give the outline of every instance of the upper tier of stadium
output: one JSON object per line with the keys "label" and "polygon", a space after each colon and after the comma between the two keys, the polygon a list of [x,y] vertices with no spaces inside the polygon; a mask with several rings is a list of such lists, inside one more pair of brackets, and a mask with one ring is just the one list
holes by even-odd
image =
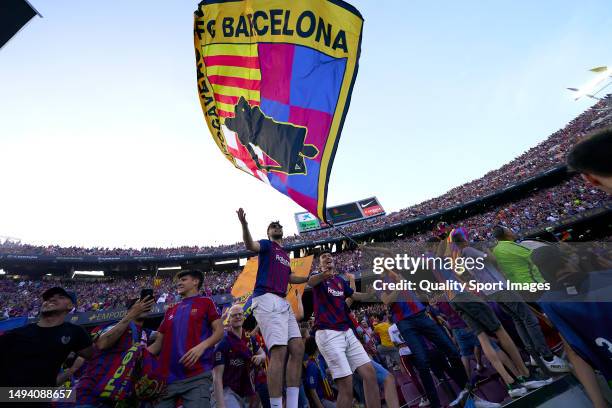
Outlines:
{"label": "upper tier of stadium", "polygon": [[[564,163],[566,155],[570,148],[586,134],[595,129],[612,125],[612,93],[607,95],[593,106],[568,123],[565,127],[548,136],[545,140],[499,168],[489,172],[482,177],[456,187],[442,195],[387,215],[355,222],[341,227],[348,234],[359,235],[375,230],[384,230],[454,208],[460,207],[481,199],[490,198],[534,180],[545,177],[556,171],[565,173]],[[113,259],[139,258],[140,260],[180,258],[184,256],[205,257],[215,255],[231,256],[245,251],[242,242],[219,246],[186,246],[170,248],[105,248],[63,247],[55,245],[39,246],[6,240],[0,242],[0,258],[53,257],[65,258],[78,257],[107,257]],[[549,196],[543,197],[542,201],[532,208],[534,197],[525,197],[526,201],[512,204],[523,209],[517,210],[508,210],[508,215],[519,210],[534,224],[553,220],[577,212],[601,206],[606,203],[605,194],[586,190],[585,200],[584,186],[568,176],[568,180],[563,180]],[[296,247],[310,243],[319,243],[339,238],[340,234],[335,229],[326,229],[285,237],[285,243],[290,247]],[[567,207],[566,202],[557,202],[576,194],[579,189],[581,196],[577,198],[576,208],[563,211],[563,206]],[[475,238],[482,237],[482,233],[475,231]]]}

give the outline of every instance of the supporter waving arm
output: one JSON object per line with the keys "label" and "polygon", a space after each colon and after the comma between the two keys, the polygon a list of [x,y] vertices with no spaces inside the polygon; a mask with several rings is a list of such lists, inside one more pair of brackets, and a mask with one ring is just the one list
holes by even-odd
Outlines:
{"label": "supporter waving arm", "polygon": [[261,248],[259,242],[253,240],[251,234],[249,230],[245,212],[241,207],[237,211],[238,218],[242,226],[243,240],[245,244],[247,250],[259,253]]}

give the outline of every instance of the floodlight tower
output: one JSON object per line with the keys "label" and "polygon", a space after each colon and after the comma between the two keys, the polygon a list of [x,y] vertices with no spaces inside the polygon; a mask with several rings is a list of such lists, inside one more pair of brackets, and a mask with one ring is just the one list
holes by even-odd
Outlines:
{"label": "floodlight tower", "polygon": [[599,66],[589,70],[597,75],[590,81],[579,88],[569,87],[567,89],[576,93],[575,100],[579,100],[584,96],[597,100],[603,99],[597,96],[596,96],[611,84],[612,84],[612,67],[604,66]]}

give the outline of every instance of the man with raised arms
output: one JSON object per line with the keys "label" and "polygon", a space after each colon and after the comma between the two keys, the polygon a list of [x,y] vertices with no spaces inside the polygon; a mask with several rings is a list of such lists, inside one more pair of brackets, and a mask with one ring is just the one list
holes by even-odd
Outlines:
{"label": "man with raised arms", "polygon": [[[290,305],[285,298],[289,283],[296,284],[306,283],[309,278],[296,276],[291,271],[289,254],[282,248],[283,226],[277,221],[270,223],[267,229],[268,239],[254,241],[251,236],[244,211],[241,207],[236,213],[242,226],[243,238],[246,249],[258,253],[258,268],[252,302],[252,310],[270,354],[267,376],[271,408],[282,408],[283,371],[285,372],[287,404],[287,408],[297,408],[298,402],[304,346],[298,324]],[[287,351],[289,355],[285,368]]]}

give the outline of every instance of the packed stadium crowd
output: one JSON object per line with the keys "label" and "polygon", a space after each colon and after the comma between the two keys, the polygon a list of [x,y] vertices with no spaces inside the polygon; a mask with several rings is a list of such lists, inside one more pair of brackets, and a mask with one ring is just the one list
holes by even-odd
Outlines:
{"label": "packed stadium crowd", "polygon": [[[533,193],[526,197],[482,213],[468,217],[449,226],[454,227],[462,227],[473,241],[491,240],[493,227],[500,224],[507,226],[519,235],[534,228],[548,225],[588,210],[600,207],[610,201],[605,193],[585,184],[578,175],[559,185]],[[79,305],[79,311],[103,310],[116,309],[123,304],[124,292],[152,279],[149,275],[128,280],[117,278],[116,280],[99,284],[89,281],[69,281],[68,286],[88,301]],[[40,293],[52,285],[52,281],[14,281],[0,278],[0,318],[20,316],[35,316],[38,312],[36,306]],[[238,272],[234,271],[229,273],[211,273],[206,275],[204,286],[206,295],[229,293]],[[361,251],[355,250],[338,254],[341,271],[359,276]],[[424,241],[438,233],[437,226],[433,226],[427,231],[404,237],[403,240]],[[171,278],[160,278],[159,285],[164,289],[161,293],[170,293]],[[161,298],[172,303],[173,297],[169,295]]]}
{"label": "packed stadium crowd", "polygon": [[[529,177],[537,175],[557,166],[563,165],[569,148],[595,128],[603,128],[612,124],[612,95],[611,93],[562,128],[551,135],[542,142],[503,166],[486,174],[480,178],[456,187],[440,196],[387,215],[359,221],[343,226],[346,232],[354,234],[389,225],[400,221],[404,221],[455,206],[516,184]],[[43,246],[29,244],[7,239],[0,242],[0,254],[63,256],[139,256],[218,253],[226,251],[235,251],[242,248],[241,243],[230,244],[218,246],[185,246],[170,248],[104,248],[64,247],[55,245]],[[341,236],[336,230],[330,229],[306,232],[300,235],[287,236],[285,243],[294,243],[306,240],[318,240]],[[561,191],[550,193],[568,196],[576,193],[576,184],[560,186]],[[564,213],[563,209],[553,209],[545,208],[549,213],[546,218],[557,218],[558,213]],[[546,205],[545,200],[536,202],[537,206]],[[528,219],[537,212],[529,211]],[[582,206],[594,205],[587,201]]]}
{"label": "packed stadium crowd", "polygon": [[[605,246],[593,243],[581,250],[554,242],[521,240],[514,231],[600,206],[612,191],[612,171],[608,155],[612,142],[612,129],[591,136],[572,148],[567,162],[591,184],[572,178],[555,189],[543,190],[490,212],[472,217],[453,227],[442,223],[414,239],[414,257],[476,260],[469,264],[424,263],[419,269],[419,278],[437,286],[434,290],[421,290],[403,286],[407,276],[385,262],[378,288],[361,282],[360,291],[355,278],[366,253],[395,257],[393,248],[361,244],[358,250],[336,254],[322,248],[308,277],[293,272],[280,223],[272,221],[266,231],[268,239],[253,241],[244,210],[237,210],[244,247],[260,257],[253,291],[247,304],[234,304],[220,312],[209,294],[229,288],[236,274],[207,274],[195,269],[183,269],[171,280],[152,277],[130,281],[66,282],[52,277],[48,282],[17,282],[1,279],[2,295],[15,292],[29,303],[22,306],[38,313],[38,321],[0,334],[0,384],[13,387],[62,386],[74,388],[77,407],[109,406],[202,407],[235,407],[258,406],[276,408],[379,406],[399,408],[401,403],[418,407],[465,406],[491,408],[549,385],[567,372],[575,374],[595,408],[607,407],[598,378],[612,385],[609,343],[612,283],[612,256]],[[127,312],[122,319],[89,332],[66,320],[82,303],[90,309],[124,304]],[[299,291],[295,310],[286,299],[288,284],[308,284],[312,291],[312,314],[306,315]],[[159,326],[153,331],[143,326],[150,310],[162,297],[169,305]],[[481,290],[463,289],[468,280],[482,285]],[[141,291],[146,285],[156,288],[153,296]],[[245,325],[245,318],[253,316],[255,327]],[[33,292],[39,299],[27,298]]]}
{"label": "packed stadium crowd", "polygon": [[[609,201],[609,197],[603,192],[584,184],[578,175],[553,187],[533,191],[526,196],[483,213],[475,215],[458,222],[458,226],[464,226],[473,234],[473,238],[478,240],[490,238],[490,229],[498,223],[506,224],[517,232],[522,232],[556,222],[593,208],[598,208]],[[337,232],[332,229],[318,233],[325,238],[331,238],[337,236]],[[358,232],[349,224],[341,227],[345,232],[350,234]],[[407,239],[419,239],[419,236],[412,236]]]}
{"label": "packed stadium crowd", "polygon": [[[34,317],[40,313],[40,295],[46,290],[54,286],[60,285],[76,293],[81,300],[76,308],[76,312],[119,310],[125,308],[125,300],[136,291],[143,287],[155,288],[156,303],[173,304],[180,300],[174,289],[174,284],[171,276],[155,277],[148,275],[126,278],[121,277],[100,279],[95,278],[79,279],[63,279],[45,276],[43,280],[26,280],[0,279],[0,319],[23,316]],[[239,271],[235,270],[222,273],[205,273],[202,293],[207,296],[230,293],[232,286]]]}
{"label": "packed stadium crowd", "polygon": [[[278,302],[256,285],[250,309],[240,303],[218,311],[202,284],[210,284],[210,277],[197,270],[182,270],[171,283],[139,279],[115,288],[129,311],[120,322],[96,327],[86,336],[67,344],[77,353],[64,361],[52,380],[26,370],[32,363],[14,358],[11,354],[20,338],[13,331],[0,336],[0,354],[9,368],[21,363],[26,368],[10,379],[0,370],[0,383],[22,385],[21,381],[50,381],[76,389],[76,406],[111,406],[123,399],[131,400],[127,406],[174,406],[179,399],[184,407],[209,406],[212,398],[217,406],[244,407],[248,406],[281,407],[276,390],[283,385],[268,376],[277,372],[273,361],[283,343],[282,330],[289,332],[286,396],[288,407],[345,407],[357,405],[393,407],[458,406],[470,398],[475,407],[490,408],[548,385],[571,369],[566,358],[576,367],[586,363],[587,376],[577,373],[588,389],[596,407],[603,407],[603,397],[593,390],[595,371],[566,342],[578,342],[575,333],[561,325],[566,344],[550,325],[564,320],[566,313],[582,313],[598,319],[610,312],[606,309],[593,316],[590,304],[573,303],[570,308],[554,296],[530,309],[518,294],[503,290],[476,294],[454,290],[439,290],[429,295],[389,290],[359,292],[351,272],[359,252],[385,253],[385,248],[361,247],[359,251],[336,254],[321,252],[309,278],[287,278],[290,283],[308,283],[313,292],[313,314],[305,315],[301,296],[295,316],[269,308],[268,301]],[[554,284],[560,296],[570,265],[560,247],[547,244],[534,248],[525,242],[514,243],[516,238],[508,228],[497,226],[494,231],[496,243],[485,273],[501,275],[514,282],[546,282]],[[57,285],[66,283],[55,279],[39,295],[40,319],[51,316],[52,309],[63,305],[62,319],[75,305],[92,300],[86,291],[78,295]],[[464,256],[477,256],[479,246],[469,242],[460,228],[446,231],[444,238],[436,238],[437,256],[456,246]],[[167,290],[176,305],[167,310],[158,330],[145,329],[142,324],[149,310]],[[612,256],[590,270],[578,271],[610,295],[611,277],[598,271],[612,266]],[[273,269],[258,269],[267,291],[288,282],[270,274]],[[259,257],[279,256],[281,248],[274,246],[276,241],[260,240]],[[606,377],[608,365],[599,361],[596,350],[579,350]],[[138,346],[140,365],[126,370],[126,355]],[[188,333],[201,333],[209,351],[202,354]],[[156,286],[154,298],[136,298],[142,287]],[[388,269],[383,281],[399,283],[397,272]],[[538,268],[535,275],[520,274],[529,262]],[[484,273],[473,267],[468,273],[483,283]],[[447,278],[452,271],[436,270],[440,282]],[[175,354],[182,357],[178,365],[171,362]],[[247,326],[245,318],[252,315],[256,319]],[[63,322],[64,329],[76,330],[74,326]],[[297,353],[297,366],[290,367]],[[102,287],[110,281],[94,282]],[[281,227],[271,227],[272,231],[282,231]],[[342,333],[341,341],[334,333]]]}
{"label": "packed stadium crowd", "polygon": [[[502,166],[435,197],[387,214],[371,199],[327,209],[327,221],[295,215],[301,233],[288,236],[278,220],[253,232],[244,208],[235,209],[236,242],[217,246],[178,240],[175,247],[124,248],[45,245],[0,236],[0,406],[99,408],[419,408],[612,407],[612,93],[599,97],[612,82],[612,68],[603,65],[589,70],[597,76],[583,88],[566,88],[598,102],[561,128]],[[344,0],[303,1],[202,0],[193,16],[197,93],[207,126],[217,146],[234,165],[269,185],[309,211],[325,211],[329,178],[356,81],[362,47],[363,15]],[[114,65],[108,78],[92,69],[92,97],[109,78],[119,98],[109,94],[102,101],[143,97],[129,87],[130,63],[143,58],[154,68],[160,65],[143,44],[162,50],[173,40],[162,28],[172,26],[169,16],[146,15],[137,9],[147,29],[139,31],[140,50],[133,53],[129,35],[134,22],[127,8],[102,14],[116,43],[106,53],[130,57],[120,65],[98,52],[104,66]],[[31,134],[20,119],[43,116],[44,136],[104,133],[86,120],[76,128],[54,124],[71,121],[55,113],[70,110],[57,98],[58,109],[36,116],[38,105],[12,109],[16,136]],[[27,0],[14,0],[1,7],[0,49],[39,13]],[[51,69],[45,80],[61,87],[41,87],[53,97],[62,92],[69,100],[80,70],[72,57],[72,69]],[[553,39],[536,40],[547,26],[538,21],[536,32],[522,28],[519,43],[505,41],[503,54],[514,55],[528,42],[532,55]],[[108,143],[115,157],[143,155],[138,143]],[[136,129],[143,110],[122,112],[114,129]],[[156,81],[156,93],[183,111],[181,92],[167,92],[163,79]],[[89,20],[82,38],[95,38],[97,49],[109,49],[98,37],[103,31]],[[488,27],[481,27],[469,38],[474,62],[482,52],[476,37]],[[451,25],[429,36],[426,50],[435,49],[436,41],[455,28]],[[462,5],[458,21],[488,19]],[[162,135],[171,125],[154,116],[147,127]],[[78,153],[56,137],[57,151],[75,159]],[[46,41],[37,40],[29,52],[42,60]],[[571,28],[593,17],[579,9]],[[171,89],[181,81],[179,69],[171,69]],[[71,109],[73,117],[89,118],[88,109]],[[53,45],[65,30],[46,31]],[[15,86],[16,101],[31,89]],[[592,33],[573,30],[580,35],[573,47]],[[385,86],[373,88],[384,103]],[[75,98],[83,107],[95,106],[92,101]],[[500,76],[485,76],[482,88]],[[446,63],[440,73],[455,69]],[[466,111],[455,117],[470,120]],[[393,20],[380,20],[389,29]],[[173,126],[175,133],[190,127]],[[385,42],[394,42],[390,30]]]}

